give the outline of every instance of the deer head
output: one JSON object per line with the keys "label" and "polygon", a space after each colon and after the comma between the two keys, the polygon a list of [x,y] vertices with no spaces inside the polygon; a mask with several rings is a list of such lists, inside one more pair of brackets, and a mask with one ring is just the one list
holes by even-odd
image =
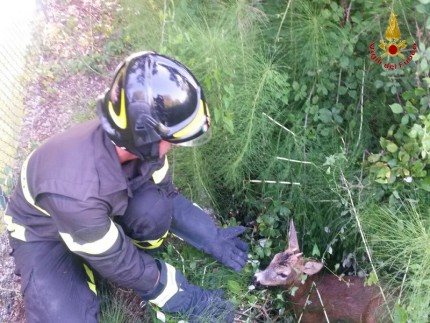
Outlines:
{"label": "deer head", "polygon": [[290,224],[288,243],[288,248],[283,252],[276,254],[267,268],[263,271],[259,272],[254,275],[253,282],[255,286],[288,286],[293,284],[296,280],[300,279],[301,274],[304,273],[308,275],[312,275],[318,272],[322,269],[323,265],[322,263],[310,260],[304,263],[302,254],[299,247],[296,230],[292,218]]}

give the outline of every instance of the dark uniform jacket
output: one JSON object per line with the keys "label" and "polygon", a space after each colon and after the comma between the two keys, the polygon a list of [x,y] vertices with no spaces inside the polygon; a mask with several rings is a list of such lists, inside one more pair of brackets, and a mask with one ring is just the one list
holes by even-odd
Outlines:
{"label": "dark uniform jacket", "polygon": [[69,249],[82,257],[95,269],[106,278],[126,287],[144,291],[150,290],[157,280],[158,271],[154,259],[134,246],[130,239],[126,237],[121,227],[112,221],[113,216],[123,216],[128,204],[128,198],[132,196],[133,186],[138,186],[148,181],[152,181],[161,186],[171,195],[176,195],[168,173],[167,158],[154,162],[144,162],[140,160],[134,160],[121,165],[114,146],[96,119],[82,124],[50,139],[31,154],[24,163],[18,185],[9,202],[5,217],[11,237],[24,241],[58,241],[63,240]]}

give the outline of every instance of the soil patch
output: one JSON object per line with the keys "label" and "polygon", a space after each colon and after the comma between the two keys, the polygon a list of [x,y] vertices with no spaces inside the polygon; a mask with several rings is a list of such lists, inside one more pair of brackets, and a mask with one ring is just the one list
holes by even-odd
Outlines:
{"label": "soil patch", "polygon": [[[95,111],[95,102],[97,97],[108,86],[113,68],[119,60],[104,51],[105,45],[112,34],[113,21],[120,8],[117,1],[85,0],[73,0],[63,1],[45,0],[36,14],[35,20],[33,41],[26,58],[27,63],[25,79],[29,82],[25,84],[26,94],[24,101],[25,114],[18,151],[18,158],[15,169],[15,177],[19,172],[22,160],[36,147],[47,138],[68,128],[72,125],[96,116]],[[25,317],[20,290],[20,278],[14,274],[14,261],[10,254],[11,250],[8,242],[7,233],[3,232],[0,236],[0,322],[25,323]]]}

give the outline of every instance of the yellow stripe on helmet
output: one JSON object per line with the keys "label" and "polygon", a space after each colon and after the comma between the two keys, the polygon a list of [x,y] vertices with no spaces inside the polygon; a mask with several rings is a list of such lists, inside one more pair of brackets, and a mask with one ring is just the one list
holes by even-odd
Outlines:
{"label": "yellow stripe on helmet", "polygon": [[109,101],[108,105],[109,113],[114,123],[121,129],[126,129],[127,127],[127,119],[125,103],[125,95],[123,87],[121,90],[120,109],[119,114],[116,113],[110,100]]}
{"label": "yellow stripe on helmet", "polygon": [[199,130],[206,121],[206,117],[204,111],[205,111],[204,106],[204,104],[202,100],[200,100],[199,108],[197,113],[194,119],[186,126],[177,132],[173,134],[173,137],[178,138],[185,138],[199,131]]}

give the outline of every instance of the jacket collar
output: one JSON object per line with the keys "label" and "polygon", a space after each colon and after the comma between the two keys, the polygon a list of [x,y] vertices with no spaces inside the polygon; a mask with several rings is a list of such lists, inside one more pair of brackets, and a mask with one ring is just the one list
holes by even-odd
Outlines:
{"label": "jacket collar", "polygon": [[98,175],[100,183],[99,190],[99,195],[104,196],[109,195],[123,190],[127,190],[128,186],[114,145],[100,125],[97,132],[96,130],[94,141],[94,147],[95,165]]}

